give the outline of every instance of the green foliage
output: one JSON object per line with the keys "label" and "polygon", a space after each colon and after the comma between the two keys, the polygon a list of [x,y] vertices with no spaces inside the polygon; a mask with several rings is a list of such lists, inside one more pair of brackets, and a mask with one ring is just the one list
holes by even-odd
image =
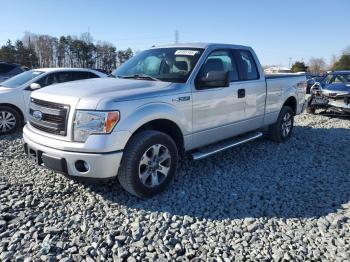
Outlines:
{"label": "green foliage", "polygon": [[119,63],[122,64],[133,56],[133,50],[132,52],[131,48],[129,48],[125,50],[119,50],[117,56],[118,54]]}
{"label": "green foliage", "polygon": [[305,64],[304,62],[296,61],[292,66],[291,70],[294,72],[306,72],[308,68]]}
{"label": "green foliage", "polygon": [[29,67],[34,67],[38,65],[38,60],[35,52],[30,46],[28,47],[24,46],[23,42],[19,40],[16,41],[14,46],[10,40],[7,40],[9,41],[5,45],[1,47],[0,52],[0,60],[12,63],[16,63]]}
{"label": "green foliage", "polygon": [[12,63],[16,62],[16,50],[14,46],[11,41],[12,40],[8,40],[6,44],[7,45],[2,46],[2,48],[0,50],[0,60],[6,61]]}
{"label": "green foliage", "polygon": [[337,62],[335,62],[332,69],[335,70],[350,70],[350,54],[343,54]]}

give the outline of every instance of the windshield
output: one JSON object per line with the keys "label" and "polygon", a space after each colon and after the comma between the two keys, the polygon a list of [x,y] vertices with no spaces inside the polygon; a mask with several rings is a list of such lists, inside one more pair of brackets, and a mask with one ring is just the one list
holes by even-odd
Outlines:
{"label": "windshield", "polygon": [[27,83],[28,82],[40,75],[44,73],[40,71],[34,71],[30,70],[32,71],[27,71],[17,75],[1,83],[0,86],[3,86],[9,88],[15,88]]}
{"label": "windshield", "polygon": [[331,74],[327,75],[323,81],[326,84],[332,84],[343,83],[347,84],[350,83],[350,73],[348,74]]}
{"label": "windshield", "polygon": [[129,78],[149,80],[158,80],[162,81],[182,83],[186,82],[196,64],[204,49],[192,48],[160,48],[158,49],[152,49],[144,51],[134,57],[127,62],[115,71],[113,75],[120,78]]}

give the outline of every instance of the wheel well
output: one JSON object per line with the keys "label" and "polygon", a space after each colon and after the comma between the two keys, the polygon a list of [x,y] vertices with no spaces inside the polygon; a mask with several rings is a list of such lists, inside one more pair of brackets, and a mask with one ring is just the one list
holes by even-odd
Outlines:
{"label": "wheel well", "polygon": [[12,104],[2,103],[1,102],[0,106],[5,106],[10,107],[15,110],[20,114],[21,118],[22,124],[24,124],[24,116],[21,110],[16,106]]}
{"label": "wheel well", "polygon": [[153,120],[143,125],[136,130],[135,133],[145,130],[154,130],[162,132],[168,135],[173,139],[177,146],[180,157],[184,155],[184,142],[183,135],[180,128],[179,128],[177,124],[169,120],[165,119],[156,119],[158,120]]}
{"label": "wheel well", "polygon": [[295,115],[297,111],[297,102],[295,98],[293,97],[289,97],[285,102],[283,105],[283,106],[287,106],[291,107]]}

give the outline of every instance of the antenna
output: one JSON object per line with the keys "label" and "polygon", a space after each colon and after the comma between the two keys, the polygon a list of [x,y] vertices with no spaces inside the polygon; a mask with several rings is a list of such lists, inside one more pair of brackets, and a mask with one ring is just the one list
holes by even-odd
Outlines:
{"label": "antenna", "polygon": [[174,41],[175,39],[175,44],[178,44],[179,42],[179,31],[177,30],[175,30],[175,37]]}

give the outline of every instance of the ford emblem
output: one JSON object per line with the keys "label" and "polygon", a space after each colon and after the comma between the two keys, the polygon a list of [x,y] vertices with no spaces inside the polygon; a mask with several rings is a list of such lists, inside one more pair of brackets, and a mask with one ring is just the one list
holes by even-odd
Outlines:
{"label": "ford emblem", "polygon": [[40,120],[42,119],[43,115],[41,111],[34,111],[33,114],[32,114],[35,119],[39,121]]}

